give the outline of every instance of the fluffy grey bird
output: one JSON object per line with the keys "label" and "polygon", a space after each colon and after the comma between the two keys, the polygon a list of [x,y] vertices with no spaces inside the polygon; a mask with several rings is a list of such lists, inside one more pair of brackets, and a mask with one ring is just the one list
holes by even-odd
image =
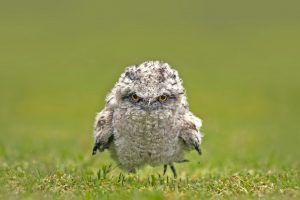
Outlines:
{"label": "fluffy grey bird", "polygon": [[201,155],[200,143],[201,139],[200,128],[202,124],[201,120],[192,114],[189,110],[184,88],[181,80],[176,70],[172,69],[168,63],[157,61],[147,61],[139,65],[132,66],[127,68],[106,98],[106,103],[105,107],[101,112],[97,114],[94,129],[94,134],[95,144],[93,150],[93,155],[108,148],[111,152],[112,157],[119,165],[123,169],[129,172],[135,172],[137,168],[147,164],[154,166],[161,164],[164,165],[164,175],[169,165],[175,177],[177,176],[173,163],[186,161],[184,158],[184,152],[189,150],[194,149]]}

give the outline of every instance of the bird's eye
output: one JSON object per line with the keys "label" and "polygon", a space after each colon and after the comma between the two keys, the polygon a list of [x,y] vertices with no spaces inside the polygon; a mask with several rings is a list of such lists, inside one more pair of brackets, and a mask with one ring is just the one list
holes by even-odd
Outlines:
{"label": "bird's eye", "polygon": [[167,95],[162,95],[157,99],[162,103],[166,102],[168,98]]}
{"label": "bird's eye", "polygon": [[141,99],[138,95],[134,94],[133,95],[132,93],[131,98],[133,102],[137,102],[141,100]]}

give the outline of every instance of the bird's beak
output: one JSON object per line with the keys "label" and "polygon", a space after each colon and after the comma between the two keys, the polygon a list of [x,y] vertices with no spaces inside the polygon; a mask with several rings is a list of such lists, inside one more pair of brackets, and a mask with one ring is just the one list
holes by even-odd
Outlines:
{"label": "bird's beak", "polygon": [[148,101],[148,105],[150,108],[151,104],[151,99],[149,99]]}
{"label": "bird's beak", "polygon": [[143,103],[142,109],[143,109],[148,112],[149,112],[154,109],[155,109],[154,102],[156,101],[150,98],[146,98],[148,99],[144,99],[144,105]]}

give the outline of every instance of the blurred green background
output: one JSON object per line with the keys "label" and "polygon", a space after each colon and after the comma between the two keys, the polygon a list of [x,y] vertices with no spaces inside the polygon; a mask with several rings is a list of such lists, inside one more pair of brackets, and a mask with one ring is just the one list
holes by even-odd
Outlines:
{"label": "blurred green background", "polygon": [[[4,166],[13,166],[25,162],[31,167],[47,170],[78,164],[82,160],[88,163],[82,167],[95,169],[100,165],[112,163],[107,153],[94,159],[90,155],[93,142],[92,127],[95,114],[103,108],[105,96],[113,86],[126,66],[140,63],[146,60],[163,60],[170,63],[180,73],[186,87],[191,109],[196,115],[203,119],[203,158],[193,153],[187,155],[193,162],[178,167],[179,174],[189,174],[194,177],[202,169],[252,168],[299,169],[299,149],[300,135],[299,131],[300,93],[300,22],[299,1],[143,1],[15,1],[2,1],[0,3],[0,161]],[[155,169],[148,168],[143,172],[150,173]]]}

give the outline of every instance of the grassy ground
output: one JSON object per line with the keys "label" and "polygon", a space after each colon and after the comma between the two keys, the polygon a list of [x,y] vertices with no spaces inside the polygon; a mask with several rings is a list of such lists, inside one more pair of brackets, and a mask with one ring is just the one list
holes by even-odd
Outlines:
{"label": "grassy ground", "polygon": [[[168,1],[143,4],[139,1],[111,3],[106,1],[74,2],[9,1],[0,6],[0,92],[0,199],[26,198],[30,199],[51,198],[91,199],[99,197],[106,199],[193,199],[197,197],[226,199],[257,198],[300,199],[299,149],[300,75],[300,34],[298,5],[290,1],[285,3],[271,2],[241,2],[225,1],[211,2],[193,1],[189,3]],[[149,59],[160,59],[170,62],[180,73],[187,89],[191,110],[203,120],[203,156],[199,157],[194,151],[186,155],[190,162],[176,165],[179,177],[173,180],[170,172],[162,178],[162,167],[145,167],[132,176],[117,169],[107,152],[91,157],[92,140],[92,126],[95,113],[103,108],[105,96],[125,67]]]}

